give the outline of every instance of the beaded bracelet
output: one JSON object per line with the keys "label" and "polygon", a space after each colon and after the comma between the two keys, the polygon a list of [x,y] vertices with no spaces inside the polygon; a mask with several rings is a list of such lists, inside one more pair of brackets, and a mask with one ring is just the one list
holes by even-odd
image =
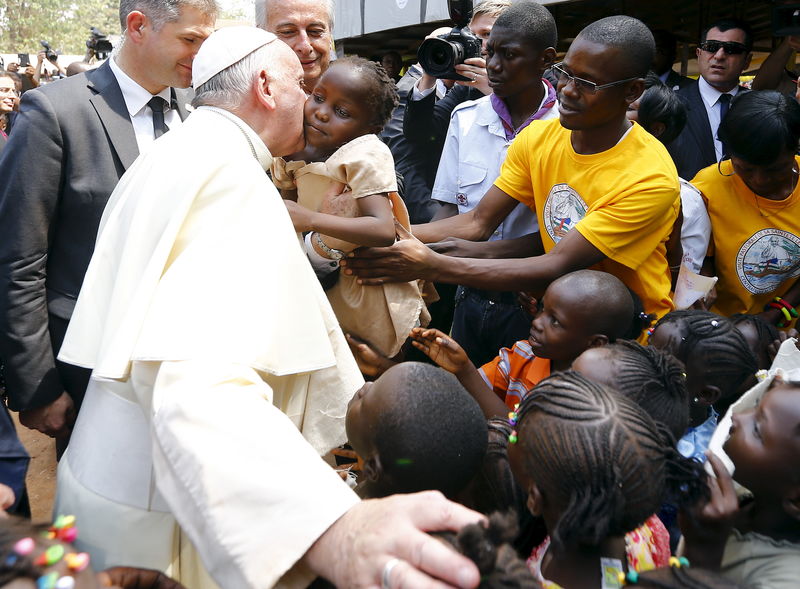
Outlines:
{"label": "beaded bracelet", "polygon": [[789,303],[780,297],[774,297],[774,299],[766,304],[763,310],[775,309],[779,310],[783,316],[777,325],[780,328],[787,327],[793,319],[798,317],[798,311]]}
{"label": "beaded bracelet", "polygon": [[[622,572],[618,572],[618,580],[620,585],[637,584],[639,579],[639,573],[634,570],[630,570],[626,573]],[[677,557],[671,556],[668,561],[669,565],[674,568],[683,568],[681,567],[689,568],[690,565],[688,560],[684,557]]]}
{"label": "beaded bracelet", "polygon": [[518,422],[518,415],[517,411],[520,403],[516,403],[514,406],[514,410],[508,413],[508,423],[513,428],[508,438],[509,443],[514,444],[518,441],[518,434],[515,428]]}

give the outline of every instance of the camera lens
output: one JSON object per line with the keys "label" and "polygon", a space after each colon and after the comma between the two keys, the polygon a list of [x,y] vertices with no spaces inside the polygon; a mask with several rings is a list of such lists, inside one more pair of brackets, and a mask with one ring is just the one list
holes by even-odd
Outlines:
{"label": "camera lens", "polygon": [[442,77],[453,71],[454,66],[463,60],[463,49],[459,44],[450,42],[444,39],[436,38],[431,38],[424,41],[420,46],[418,53],[418,59],[423,69],[430,75],[437,77]]}

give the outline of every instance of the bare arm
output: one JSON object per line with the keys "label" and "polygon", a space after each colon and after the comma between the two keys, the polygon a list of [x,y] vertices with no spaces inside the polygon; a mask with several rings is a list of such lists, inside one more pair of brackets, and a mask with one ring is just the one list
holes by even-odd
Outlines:
{"label": "bare arm", "polygon": [[438,253],[453,257],[491,259],[525,258],[543,255],[544,250],[540,234],[538,232],[512,239],[474,242],[451,237],[439,242],[428,244],[429,248]]}
{"label": "bare arm", "polygon": [[470,361],[462,347],[454,340],[439,330],[433,329],[414,328],[411,333],[412,344],[426,354],[440,367],[455,375],[463,386],[477,402],[487,419],[497,416],[501,416],[507,413],[507,409],[504,403],[484,381],[475,365]]}
{"label": "bare arm", "polygon": [[357,275],[364,284],[381,284],[387,282],[412,280],[418,278],[491,290],[516,291],[528,291],[538,297],[553,280],[569,272],[589,267],[603,260],[606,256],[577,231],[573,229],[548,253],[534,258],[489,260],[469,258],[456,258],[439,254],[413,239],[403,239],[390,248],[371,248],[360,250],[344,260],[345,273]]}
{"label": "bare arm", "polygon": [[341,217],[326,213],[311,211],[291,201],[285,201],[293,222],[296,232],[313,231],[362,246],[378,247],[391,245],[395,239],[395,229],[394,220],[388,198],[386,194],[374,194],[357,199],[359,210],[361,216],[355,217]]}
{"label": "bare arm", "polygon": [[764,61],[753,79],[752,86],[752,90],[765,90],[776,89],[785,75],[784,71],[791,52],[800,46],[800,37],[794,37],[790,36],[785,39]]}
{"label": "bare arm", "polygon": [[473,241],[485,241],[500,224],[512,211],[519,202],[495,186],[492,186],[474,209],[466,213],[425,224],[412,226],[412,231],[417,238],[424,243],[436,242],[448,237],[456,237]]}

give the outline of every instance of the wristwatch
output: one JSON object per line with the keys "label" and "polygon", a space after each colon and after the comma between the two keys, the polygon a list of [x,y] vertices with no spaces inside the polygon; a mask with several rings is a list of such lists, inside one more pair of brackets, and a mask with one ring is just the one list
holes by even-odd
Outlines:
{"label": "wristwatch", "polygon": [[313,238],[315,242],[319,247],[325,254],[328,258],[335,260],[340,260],[345,257],[346,253],[344,251],[332,248],[325,244],[321,237],[319,233],[315,232]]}

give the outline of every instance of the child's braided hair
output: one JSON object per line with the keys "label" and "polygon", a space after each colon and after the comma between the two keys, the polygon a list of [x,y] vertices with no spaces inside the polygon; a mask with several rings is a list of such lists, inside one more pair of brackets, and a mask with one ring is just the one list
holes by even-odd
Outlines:
{"label": "child's braided hair", "polygon": [[643,407],[653,420],[664,424],[676,440],[683,436],[689,422],[689,394],[683,365],[671,355],[653,347],[643,346],[634,341],[620,340],[606,347],[614,364],[615,383],[614,388]]}
{"label": "child's braided hair", "polygon": [[670,312],[656,324],[655,328],[667,323],[680,322],[683,336],[676,356],[686,364],[691,357],[699,359],[702,363],[705,380],[719,387],[721,394],[720,400],[713,406],[721,415],[735,401],[742,385],[758,371],[757,362],[745,338],[734,326],[730,320],[710,312],[690,309]]}
{"label": "child's braided hair", "polygon": [[561,517],[551,533],[552,542],[565,546],[584,545],[596,546],[606,537],[623,535],[639,526],[656,511],[669,494],[681,505],[707,495],[706,476],[700,464],[683,458],[675,450],[671,434],[652,420],[634,401],[589,380],[574,371],[566,371],[542,380],[523,401],[518,410],[518,440],[524,455],[524,467],[538,486],[561,509]]}

